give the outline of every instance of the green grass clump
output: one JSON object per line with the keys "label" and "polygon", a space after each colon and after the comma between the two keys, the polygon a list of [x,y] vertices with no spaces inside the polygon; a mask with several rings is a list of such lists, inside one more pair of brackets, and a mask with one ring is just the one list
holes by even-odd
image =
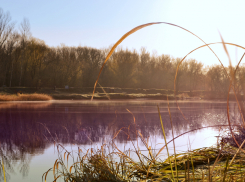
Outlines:
{"label": "green grass clump", "polygon": [[[93,181],[149,181],[147,180],[156,181],[245,181],[245,154],[236,148],[229,145],[223,145],[212,147],[198,149],[184,153],[172,155],[168,157],[163,161],[159,160],[149,149],[149,156],[142,155],[140,150],[136,151],[132,151],[128,150],[123,152],[118,149],[109,153],[108,152],[103,145],[100,149],[89,149],[83,152],[80,148],[77,153],[77,157],[74,157],[74,152],[68,152],[59,144],[59,158],[55,161],[54,166],[44,173],[43,178],[46,182],[47,175],[53,171],[54,181],[62,177],[66,181],[72,182]],[[138,153],[140,157],[138,162],[134,161],[130,156],[130,153]],[[73,164],[68,166],[68,158],[72,158]],[[61,146],[64,150],[60,150]]]}

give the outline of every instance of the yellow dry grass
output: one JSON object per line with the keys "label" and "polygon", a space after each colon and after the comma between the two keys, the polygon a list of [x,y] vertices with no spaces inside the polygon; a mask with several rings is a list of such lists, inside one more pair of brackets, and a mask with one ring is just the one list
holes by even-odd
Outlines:
{"label": "yellow dry grass", "polygon": [[9,95],[0,95],[0,101],[43,101],[52,100],[52,97],[48,95],[44,94],[39,94],[35,93],[33,94],[25,94]]}

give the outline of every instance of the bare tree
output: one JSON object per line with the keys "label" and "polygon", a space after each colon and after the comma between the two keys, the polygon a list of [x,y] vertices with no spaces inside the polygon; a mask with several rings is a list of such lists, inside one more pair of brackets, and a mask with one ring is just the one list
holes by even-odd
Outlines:
{"label": "bare tree", "polygon": [[9,14],[10,13],[4,13],[2,9],[0,7],[0,72],[2,72],[3,73],[0,78],[2,81],[3,86],[5,84],[6,74],[7,73],[6,69],[8,65],[9,57],[8,52],[7,52],[9,40],[11,36],[12,32],[14,28],[14,23],[11,23],[11,18]]}
{"label": "bare tree", "polygon": [[2,9],[0,7],[0,48],[2,48],[4,44],[7,40],[14,28],[14,23],[11,23],[11,18],[9,13],[4,13]]}
{"label": "bare tree", "polygon": [[[8,57],[8,61],[6,65],[5,74],[5,79],[6,77],[7,77],[7,73],[11,74],[9,76],[9,87],[11,87],[12,77],[13,72],[13,68],[15,57],[15,56],[14,52],[16,48],[18,45],[20,39],[20,35],[15,31],[16,32],[12,32],[10,36],[9,37],[9,38],[5,47],[6,47],[6,53]],[[4,78],[3,82],[3,86],[5,84],[5,80]]]}
{"label": "bare tree", "polygon": [[25,55],[26,43],[31,36],[30,29],[30,24],[28,19],[26,18],[24,18],[20,26],[21,38],[21,45],[22,49],[20,63],[20,71],[19,86],[21,86],[23,67],[23,63],[25,59],[26,56]]}

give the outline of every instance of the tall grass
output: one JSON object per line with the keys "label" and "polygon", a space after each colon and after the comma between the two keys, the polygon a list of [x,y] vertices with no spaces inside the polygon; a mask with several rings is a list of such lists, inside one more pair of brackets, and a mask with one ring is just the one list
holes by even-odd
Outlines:
{"label": "tall grass", "polygon": [[5,172],[3,158],[2,160],[2,167],[4,179],[4,182],[6,182],[6,179]]}
{"label": "tall grass", "polygon": [[[56,146],[59,153],[59,158],[55,161],[54,166],[44,173],[43,177],[45,181],[49,172],[53,170],[54,181],[62,177],[66,181],[145,181],[149,180],[154,181],[245,181],[245,153],[242,148],[245,142],[245,136],[241,145],[238,143],[234,134],[230,120],[229,111],[229,93],[228,91],[227,102],[227,114],[229,130],[237,146],[233,146],[220,140],[216,146],[189,151],[185,153],[176,153],[174,148],[174,155],[170,156],[168,150],[168,144],[177,138],[192,131],[186,132],[174,138],[171,114],[169,104],[168,108],[172,131],[173,139],[167,142],[159,108],[158,109],[159,116],[165,141],[165,145],[156,153],[152,153],[153,150],[149,146],[143,135],[137,130],[135,118],[134,117],[135,131],[135,135],[137,139],[137,146],[130,140],[134,146],[134,150],[128,150],[122,151],[117,147],[113,141],[109,144],[114,147],[114,151],[106,150],[106,145],[102,145],[100,149],[96,150],[91,148],[86,151],[78,150],[76,158],[71,152],[66,151],[64,147],[60,145]],[[188,53],[179,63],[176,70],[174,83],[175,97],[176,95],[176,80],[179,68],[188,55],[199,49],[207,46],[218,59],[230,81],[229,91],[233,89],[239,110],[242,117],[245,111],[242,110],[241,103],[237,98],[236,91],[233,83],[235,82],[235,74],[245,54],[242,57],[237,66],[235,72],[232,67],[229,54],[225,45],[231,45],[245,49],[244,47],[231,43],[226,43],[221,36],[221,42],[206,44],[199,36],[184,28],[174,24],[163,22],[156,22],[142,25],[136,27],[125,34],[116,42],[108,54],[101,68],[94,86],[93,96],[101,73],[106,63],[118,45],[130,35],[145,27],[157,24],[165,24],[177,27],[190,33],[202,41],[204,45],[197,48]],[[213,44],[222,44],[230,62],[230,72],[228,73],[219,58],[210,47]],[[145,146],[149,155],[144,155],[138,145],[138,137]],[[168,155],[164,161],[159,160],[159,154],[166,148]],[[133,151],[138,157],[138,161],[133,160],[130,156]],[[70,156],[73,160],[73,164],[69,167],[68,160]],[[187,120],[181,110],[176,99],[177,106],[184,118]],[[244,118],[243,124],[239,126],[245,130]],[[64,149],[64,159],[60,148]],[[126,133],[129,139],[131,138],[130,133]],[[67,159],[67,165],[65,162]]]}
{"label": "tall grass", "polygon": [[[175,154],[170,156],[163,160],[158,159],[158,155],[149,150],[149,146],[146,146],[146,150],[148,151],[149,155],[144,155],[137,147],[133,150],[128,149],[124,151],[120,150],[113,142],[109,145],[103,145],[98,149],[93,148],[85,150],[78,148],[77,152],[73,151],[72,152],[68,151],[61,145],[57,145],[58,154],[59,158],[55,161],[54,166],[44,173],[43,180],[46,181],[48,173],[50,176],[53,172],[54,181],[62,177],[65,181],[75,182],[73,181],[143,181],[147,180],[158,181],[234,181],[232,180],[241,181],[245,180],[245,154],[241,150],[224,143],[220,142],[220,146],[216,146],[198,149],[184,153]],[[132,156],[133,153],[140,158],[137,162]],[[139,137],[143,143],[145,140],[141,134]]]}

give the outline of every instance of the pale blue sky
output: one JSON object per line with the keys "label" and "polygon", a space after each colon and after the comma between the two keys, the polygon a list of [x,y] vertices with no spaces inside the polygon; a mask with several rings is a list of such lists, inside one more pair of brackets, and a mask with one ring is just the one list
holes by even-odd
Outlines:
{"label": "pale blue sky", "polygon": [[[0,0],[0,6],[5,12],[9,12],[13,20],[19,25],[25,16],[30,22],[32,35],[45,41],[48,46],[58,46],[62,43],[68,46],[88,46],[98,48],[107,48],[113,44],[125,33],[131,29],[141,24],[159,21],[173,23],[188,29],[199,36],[208,43],[220,41],[219,30],[226,42],[231,42],[245,46],[245,28],[244,23],[245,13],[244,9],[245,5],[245,1],[211,0],[201,1],[197,0],[99,0],[17,0]],[[153,25],[137,32],[125,40],[121,45],[125,48],[140,50],[140,47],[146,47],[151,54],[153,50],[159,54],[169,54],[175,57],[183,57],[191,50],[203,44],[202,42],[188,33],[180,29],[166,25]],[[217,60],[207,48],[194,52],[190,57],[195,58],[206,65],[211,64],[218,64]],[[234,63],[241,57],[244,51],[229,46],[229,50]],[[228,62],[221,45],[211,47],[214,49],[225,64]]]}

